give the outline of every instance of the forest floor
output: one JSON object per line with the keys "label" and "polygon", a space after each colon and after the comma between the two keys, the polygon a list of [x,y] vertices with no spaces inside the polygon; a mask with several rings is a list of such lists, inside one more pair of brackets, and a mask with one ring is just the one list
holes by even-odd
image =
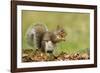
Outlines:
{"label": "forest floor", "polygon": [[85,53],[79,54],[80,53],[68,54],[63,52],[56,56],[52,54],[46,53],[44,53],[40,51],[35,51],[35,52],[31,49],[24,49],[22,53],[22,62],[34,62],[47,61],[63,61],[76,60],[86,60],[90,59],[89,54]]}

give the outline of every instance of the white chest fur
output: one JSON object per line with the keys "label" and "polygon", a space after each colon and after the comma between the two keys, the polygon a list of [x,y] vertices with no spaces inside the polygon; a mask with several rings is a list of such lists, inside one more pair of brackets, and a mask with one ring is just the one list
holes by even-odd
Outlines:
{"label": "white chest fur", "polygon": [[50,41],[46,42],[45,43],[45,51],[47,52],[48,51],[52,51],[54,48],[54,46],[52,42]]}

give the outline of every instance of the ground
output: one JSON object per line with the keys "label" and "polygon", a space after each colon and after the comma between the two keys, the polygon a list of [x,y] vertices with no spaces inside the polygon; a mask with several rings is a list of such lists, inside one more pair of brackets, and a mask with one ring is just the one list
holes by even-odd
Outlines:
{"label": "ground", "polygon": [[56,56],[50,53],[44,53],[38,50],[34,52],[32,49],[24,49],[22,55],[22,62],[34,62],[47,61],[63,61],[76,60],[86,60],[90,58],[88,53],[81,53],[83,54],[79,53],[69,54],[63,52]]}

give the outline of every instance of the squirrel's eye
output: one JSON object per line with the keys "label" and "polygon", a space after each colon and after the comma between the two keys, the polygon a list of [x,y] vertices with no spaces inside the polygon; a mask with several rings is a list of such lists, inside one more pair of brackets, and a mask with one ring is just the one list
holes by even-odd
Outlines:
{"label": "squirrel's eye", "polygon": [[64,32],[64,29],[62,29],[61,32]]}

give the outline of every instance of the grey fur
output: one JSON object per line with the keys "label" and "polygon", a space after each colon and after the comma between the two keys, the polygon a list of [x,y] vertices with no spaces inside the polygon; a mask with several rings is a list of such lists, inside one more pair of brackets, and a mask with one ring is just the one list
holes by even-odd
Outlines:
{"label": "grey fur", "polygon": [[27,43],[31,46],[37,48],[35,49],[41,48],[41,43],[40,43],[43,35],[45,31],[46,32],[47,31],[46,27],[42,24],[37,24],[35,25],[31,28],[29,28],[26,34],[27,39],[26,37],[27,41]]}
{"label": "grey fur", "polygon": [[60,28],[53,32],[49,32],[46,26],[42,24],[37,24],[35,25],[31,28],[29,28],[26,34],[27,38],[27,43],[31,46],[37,48],[35,49],[39,49],[44,52],[51,51],[53,51],[55,47],[57,42],[61,41],[63,39],[58,39],[60,38],[58,34],[59,34],[60,30],[61,31],[63,30],[61,29]]}

